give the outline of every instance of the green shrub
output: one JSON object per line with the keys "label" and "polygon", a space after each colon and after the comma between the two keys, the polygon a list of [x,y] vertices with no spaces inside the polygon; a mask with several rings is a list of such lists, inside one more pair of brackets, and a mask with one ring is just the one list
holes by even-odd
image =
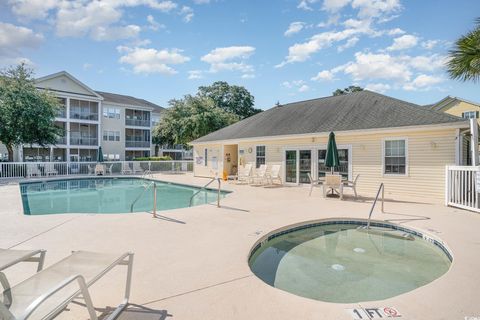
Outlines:
{"label": "green shrub", "polygon": [[162,156],[160,157],[142,157],[134,158],[133,161],[170,161],[173,159],[169,156]]}

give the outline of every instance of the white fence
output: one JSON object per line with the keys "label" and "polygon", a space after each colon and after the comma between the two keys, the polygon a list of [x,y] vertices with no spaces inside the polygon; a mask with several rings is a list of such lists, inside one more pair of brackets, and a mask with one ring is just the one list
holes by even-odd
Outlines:
{"label": "white fence", "polygon": [[[95,168],[98,162],[0,162],[0,179],[13,179],[39,177],[58,176],[81,175],[95,174]],[[102,165],[106,175],[129,174],[136,174],[140,175],[148,171],[155,173],[162,173],[160,172],[170,173],[193,172],[193,161],[116,161],[114,162],[103,162]]]}
{"label": "white fence", "polygon": [[[480,174],[480,167],[468,166],[446,166],[446,174],[445,201],[446,205],[479,212],[480,212],[479,199],[478,191],[480,193],[480,188],[477,190],[477,174]],[[480,184],[480,175],[478,181]]]}

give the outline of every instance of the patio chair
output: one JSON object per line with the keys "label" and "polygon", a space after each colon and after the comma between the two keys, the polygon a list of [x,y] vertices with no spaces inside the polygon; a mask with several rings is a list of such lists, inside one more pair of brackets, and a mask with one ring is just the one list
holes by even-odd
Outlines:
{"label": "patio chair", "polygon": [[269,173],[266,174],[267,184],[274,186],[274,181],[278,181],[280,186],[282,184],[282,180],[280,174],[281,169],[281,165],[272,165],[272,166]]}
{"label": "patio chair", "polygon": [[239,170],[237,180],[237,184],[246,183],[246,184],[250,183],[252,176],[252,165],[253,164],[249,163],[244,166],[243,170]]}
{"label": "patio chair", "polygon": [[133,164],[133,172],[136,173],[134,174],[139,173],[143,174],[145,171],[141,166],[141,163],[139,162],[134,161]]}
{"label": "patio chair", "polygon": [[311,173],[307,173],[307,175],[310,181],[310,187],[309,196],[311,196],[313,189],[313,188],[318,187],[323,187],[323,184],[324,180],[317,179],[313,179],[311,175]]}
{"label": "patio chair", "polygon": [[95,167],[91,165],[89,165],[87,166],[88,170],[88,174],[91,175],[95,175]]}
{"label": "patio chair", "polygon": [[[0,247],[0,271],[21,262],[37,262],[38,264],[37,268],[37,272],[42,270],[44,263],[45,256],[46,252],[45,250],[23,250],[1,249]],[[2,280],[1,277],[1,272],[0,273],[0,284]]]}
{"label": "patio chair", "polygon": [[40,170],[39,169],[37,164],[27,164],[27,177],[32,178],[30,177],[35,176],[40,177],[42,174]]}
{"label": "patio chair", "polygon": [[19,284],[5,290],[3,299],[0,303],[0,319],[14,320],[19,319],[52,319],[58,315],[75,299],[81,297],[85,303],[91,320],[98,320],[88,288],[96,282],[117,265],[128,265],[124,300],[110,315],[107,319],[115,319],[128,303],[130,292],[133,261],[133,253],[115,254],[107,254],[81,251],[77,251],[62,260],[39,272]]}
{"label": "patio chair", "polygon": [[44,170],[46,176],[54,175],[58,175],[58,172],[55,168],[53,163],[49,163],[44,165]]}
{"label": "patio chair", "polygon": [[343,197],[343,189],[342,176],[338,174],[327,174],[325,177],[325,181],[323,184],[323,194],[325,198],[326,196],[327,189],[331,189],[339,194],[342,201]]}
{"label": "patio chair", "polygon": [[259,168],[256,169],[255,173],[252,177],[251,179],[253,187],[254,186],[263,185],[267,177],[267,167],[265,164],[261,164]]}
{"label": "patio chair", "polygon": [[132,174],[133,172],[130,167],[128,162],[123,162],[122,167],[122,174]]}
{"label": "patio chair", "polygon": [[356,200],[357,198],[357,194],[356,187],[358,179],[360,175],[361,174],[357,174],[354,180],[352,181],[347,181],[343,183],[343,188],[349,188],[353,189],[355,197]]}
{"label": "patio chair", "polygon": [[113,163],[111,164],[107,164],[106,166],[106,170],[107,174],[112,175],[113,173],[112,169],[113,169],[114,164]]}

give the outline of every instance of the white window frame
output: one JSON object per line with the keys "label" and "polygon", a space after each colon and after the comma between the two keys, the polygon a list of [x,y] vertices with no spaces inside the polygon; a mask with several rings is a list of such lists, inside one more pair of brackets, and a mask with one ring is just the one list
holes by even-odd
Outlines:
{"label": "white window frame", "polygon": [[[462,118],[467,119],[478,119],[478,111],[464,111],[466,112],[462,112]],[[470,116],[466,117],[467,113]],[[471,116],[473,113],[473,117]]]}
{"label": "white window frame", "polygon": [[260,144],[262,145],[256,145],[254,146],[255,150],[254,157],[255,169],[257,169],[260,167],[258,166],[257,168],[257,147],[264,147],[264,154],[263,159],[264,157],[265,163],[263,164],[267,165],[267,160],[266,162],[267,156],[266,158],[267,153],[267,149],[266,145]]}
{"label": "white window frame", "polygon": [[[383,138],[382,141],[382,169],[381,167],[382,172],[382,176],[391,177],[408,177],[409,175],[409,147],[408,138],[406,137],[389,137],[387,138]],[[396,141],[398,140],[404,140],[405,142],[405,172],[404,174],[388,173],[385,172],[385,145],[387,141]]]}

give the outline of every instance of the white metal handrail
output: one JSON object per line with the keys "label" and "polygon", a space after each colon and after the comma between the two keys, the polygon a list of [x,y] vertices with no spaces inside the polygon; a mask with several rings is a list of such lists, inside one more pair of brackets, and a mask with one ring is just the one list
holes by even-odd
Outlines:
{"label": "white metal handrail", "polygon": [[370,227],[370,223],[372,214],[377,202],[378,198],[380,194],[380,191],[382,191],[382,198],[381,211],[383,214],[384,210],[384,185],[385,184],[381,183],[376,195],[375,199],[372,206],[368,217],[367,228],[368,230]]}
{"label": "white metal handrail", "polygon": [[217,200],[217,207],[220,207],[221,186],[221,179],[216,177],[214,178],[213,178],[206,184],[201,188],[194,193],[190,198],[189,205],[191,208],[194,197],[202,191],[206,189],[210,184],[217,180],[218,181]]}
{"label": "white metal handrail", "polygon": [[144,189],[137,197],[132,203],[130,207],[130,211],[132,214],[134,207],[134,206],[138,200],[142,197],[149,188],[153,186],[153,193],[154,197],[153,206],[153,214],[155,217],[156,213],[157,202],[156,191],[156,183],[157,182],[153,181],[151,183],[145,186],[144,185]]}

